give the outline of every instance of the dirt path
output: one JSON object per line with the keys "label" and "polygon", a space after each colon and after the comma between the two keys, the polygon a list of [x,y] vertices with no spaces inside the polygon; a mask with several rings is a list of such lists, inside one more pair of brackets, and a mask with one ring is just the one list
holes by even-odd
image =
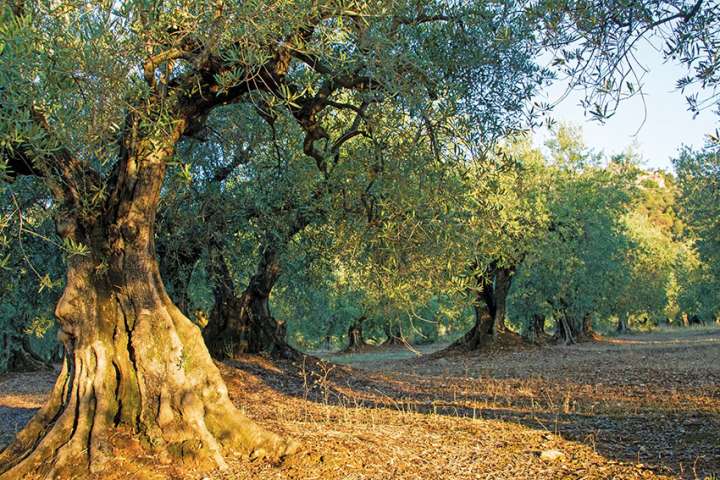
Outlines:
{"label": "dirt path", "polygon": [[[249,479],[503,479],[718,478],[720,474],[720,330],[683,330],[622,337],[599,343],[433,359],[396,351],[368,352],[350,359],[356,368],[310,361],[300,365],[249,357],[221,367],[233,398],[254,418],[274,430],[295,437],[305,445],[302,453],[278,467],[236,458],[230,472],[216,472],[206,478]],[[53,379],[53,374],[17,374],[0,378],[0,443],[11,436],[41,403]],[[118,454],[115,472],[102,478],[201,478],[180,465],[144,469],[132,460]],[[556,450],[561,456],[554,460],[542,459],[541,454]]]}

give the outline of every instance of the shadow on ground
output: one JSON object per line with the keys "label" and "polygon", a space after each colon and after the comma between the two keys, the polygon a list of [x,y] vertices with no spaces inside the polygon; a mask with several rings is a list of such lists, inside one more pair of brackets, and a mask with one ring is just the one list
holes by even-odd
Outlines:
{"label": "shadow on ground", "polygon": [[[339,365],[308,356],[304,362],[274,361],[253,355],[219,365],[233,401],[261,425],[283,435],[295,438],[304,445],[302,453],[278,466],[233,457],[228,471],[210,473],[207,478],[240,480],[275,479],[311,480],[344,479],[565,479],[714,478],[720,471],[720,332],[686,330],[628,336],[568,347],[552,346],[460,355],[416,357],[416,353],[380,350],[347,357],[353,365]],[[0,442],[6,442],[43,402],[54,381],[54,372],[0,376]],[[153,478],[201,478],[189,470],[179,477],[160,465],[152,469]],[[563,454],[560,460],[547,462],[540,453],[555,450]],[[146,478],[143,470],[136,470],[133,478]],[[125,473],[97,478],[127,478]]]}
{"label": "shadow on ground", "polygon": [[302,363],[276,362],[256,357],[242,358],[227,364],[261,379],[268,386],[284,394],[323,404],[353,408],[389,409],[409,413],[512,422],[560,436],[567,440],[583,443],[611,461],[645,465],[657,473],[688,478],[706,478],[720,473],[720,330],[681,330],[645,335],[632,335],[568,347],[554,346],[524,349],[516,352],[475,353],[435,358],[425,357],[396,360],[398,352],[373,351],[354,355],[360,368],[334,364],[310,356]]}

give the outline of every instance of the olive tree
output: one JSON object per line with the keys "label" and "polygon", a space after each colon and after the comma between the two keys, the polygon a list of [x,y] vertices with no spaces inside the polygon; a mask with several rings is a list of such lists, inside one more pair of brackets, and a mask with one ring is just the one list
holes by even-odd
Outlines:
{"label": "olive tree", "polygon": [[83,2],[69,0],[57,2],[7,1],[0,12],[1,85],[0,146],[9,179],[28,174],[41,178],[55,202],[57,234],[75,250],[68,260],[65,290],[55,310],[66,355],[60,374],[46,404],[0,455],[0,470],[8,479],[43,474],[58,475],[103,467],[114,430],[125,429],[140,437],[165,462],[177,456],[206,465],[226,466],[225,455],[239,450],[277,458],[295,450],[296,445],[258,427],[235,408],[197,328],[172,302],[163,285],[155,251],[155,220],[168,165],[175,161],[179,144],[203,131],[207,118],[234,103],[251,102],[271,122],[275,111],[289,112],[304,132],[303,151],[315,161],[322,175],[330,174],[344,142],[360,134],[362,124],[333,139],[322,124],[322,112],[351,110],[361,122],[363,106],[385,97],[404,104],[416,114],[453,111],[492,130],[516,112],[541,75],[531,61],[538,47],[520,4],[432,4],[420,9],[409,3],[290,3],[163,2]]}

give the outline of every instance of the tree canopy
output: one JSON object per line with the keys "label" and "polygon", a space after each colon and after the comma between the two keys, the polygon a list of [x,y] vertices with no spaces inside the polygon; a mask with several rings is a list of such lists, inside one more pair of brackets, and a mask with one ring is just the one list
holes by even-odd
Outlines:
{"label": "tree canopy", "polygon": [[[679,80],[692,110],[717,105],[719,9],[703,1],[592,2],[569,0],[471,2],[249,1],[166,0],[162,1],[11,0],[0,6],[0,173],[2,179],[0,336],[11,348],[0,356],[0,369],[56,360],[56,351],[27,342],[28,335],[56,330],[64,352],[62,370],[47,403],[0,455],[0,476],[72,476],[81,469],[102,472],[117,431],[126,432],[164,463],[179,458],[205,468],[227,467],[226,456],[240,451],[277,460],[298,450],[297,443],[262,429],[235,408],[213,359],[262,352],[289,357],[347,331],[358,341],[361,328],[397,341],[469,330],[456,344],[469,349],[527,330],[542,338],[546,316],[567,344],[591,333],[594,322],[718,313],[702,292],[717,278],[717,212],[706,210],[717,194],[717,155],[684,151],[676,163],[682,222],[674,214],[675,189],[643,184],[642,173],[627,157],[607,162],[584,147],[577,131],[561,126],[545,155],[522,132],[550,119],[551,106],[533,102],[537,91],[559,77],[586,91],[584,107],[597,120],[609,118],[622,100],[640,91],[633,46],[648,38],[686,67],[688,76]],[[38,282],[13,282],[13,275],[31,272]],[[58,325],[49,325],[51,302]]]}

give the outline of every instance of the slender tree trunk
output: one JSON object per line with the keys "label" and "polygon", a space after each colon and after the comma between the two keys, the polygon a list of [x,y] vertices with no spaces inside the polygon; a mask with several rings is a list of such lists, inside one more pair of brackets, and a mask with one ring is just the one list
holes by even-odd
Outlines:
{"label": "slender tree trunk", "polygon": [[534,322],[536,334],[541,336],[547,334],[545,333],[545,329],[546,317],[543,315],[535,315],[534,318]]}
{"label": "slender tree trunk", "polygon": [[285,358],[296,358],[301,354],[287,344],[285,323],[276,321],[272,316],[269,305],[269,296],[280,274],[280,266],[277,253],[274,248],[266,248],[256,271],[243,293],[238,298],[232,275],[218,246],[214,244],[211,248],[210,260],[211,274],[214,279],[214,305],[204,332],[204,336],[212,355],[217,358],[233,358],[239,354],[248,353],[255,354],[264,353]]}
{"label": "slender tree trunk", "polygon": [[499,335],[508,331],[505,322],[507,310],[506,308],[509,291],[511,286],[513,269],[508,268],[497,269],[495,276],[494,288],[492,290],[492,303],[494,307],[494,335]]}
{"label": "slender tree trunk", "polygon": [[[227,389],[203,342],[201,332],[171,301],[164,288],[156,258],[153,232],[165,165],[185,125],[179,125],[175,138],[165,148],[149,141],[127,145],[115,185],[104,208],[95,215],[81,218],[65,211],[56,224],[60,236],[86,246],[88,253],[69,257],[66,286],[56,310],[65,355],[62,370],[46,404],[0,455],[0,478],[11,479],[39,477],[70,478],[101,469],[109,457],[110,445],[115,432],[127,432],[140,439],[161,461],[187,461],[207,467],[214,465],[226,467],[224,454],[239,451],[252,452],[259,456],[279,457],[296,448],[275,435],[262,430],[235,408],[228,396]],[[79,208],[71,211],[80,216]]]}
{"label": "slender tree trunk", "polygon": [[406,345],[406,341],[402,333],[402,330],[400,324],[396,322],[390,324],[386,324],[384,328],[384,332],[387,338],[383,343],[383,345],[387,346]]}
{"label": "slender tree trunk", "polygon": [[576,334],[576,330],[573,326],[573,319],[568,317],[567,310],[564,309],[556,313],[556,331],[554,337],[556,341],[568,345],[576,343],[577,339]]}

